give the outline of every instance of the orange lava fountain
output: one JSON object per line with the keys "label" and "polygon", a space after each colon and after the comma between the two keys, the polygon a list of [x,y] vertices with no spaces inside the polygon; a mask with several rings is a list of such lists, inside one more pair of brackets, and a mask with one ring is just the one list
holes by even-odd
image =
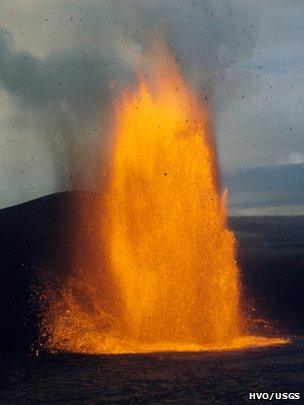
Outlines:
{"label": "orange lava fountain", "polygon": [[[135,91],[125,94],[116,107],[115,137],[108,182],[103,201],[105,216],[102,222],[108,269],[112,277],[114,288],[113,300],[118,308],[110,326],[106,331],[97,331],[96,318],[87,314],[83,316],[76,304],[69,299],[64,325],[59,320],[53,330],[51,346],[67,350],[97,353],[142,352],[169,350],[222,350],[247,346],[279,343],[283,341],[244,336],[243,321],[240,311],[240,290],[239,273],[235,257],[235,242],[233,234],[226,226],[225,198],[219,195],[214,154],[207,128],[207,110],[186,85],[173,59],[164,52],[160,52],[153,73],[146,79],[139,75],[139,83]],[[78,331],[72,333],[67,340],[67,329],[73,324]],[[98,296],[98,284],[93,284],[94,296]],[[76,322],[66,323],[66,316],[75,318]]]}
{"label": "orange lava fountain", "polygon": [[118,328],[122,336],[139,344],[180,343],[219,344],[232,340],[240,335],[239,290],[238,270],[235,259],[233,234],[226,228],[224,201],[219,197],[214,170],[214,158],[206,131],[206,112],[186,86],[176,67],[167,57],[160,65],[150,83],[141,81],[135,93],[125,95],[116,112],[116,140],[106,201],[108,220],[106,236],[109,246],[110,264],[116,283],[122,310]]}

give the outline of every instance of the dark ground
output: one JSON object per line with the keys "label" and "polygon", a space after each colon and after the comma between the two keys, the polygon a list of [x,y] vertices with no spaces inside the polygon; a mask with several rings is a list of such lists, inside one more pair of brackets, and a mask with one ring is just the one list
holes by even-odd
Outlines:
{"label": "dark ground", "polygon": [[[274,348],[222,353],[169,353],[141,355],[98,356],[64,355],[46,355],[36,358],[25,358],[11,357],[0,368],[0,404],[26,404],[55,403],[70,404],[74,403],[89,404],[117,403],[124,404],[130,403],[151,404],[171,403],[186,404],[227,404],[231,405],[256,402],[248,400],[249,392],[299,393],[304,396],[304,361],[303,340],[292,345]],[[283,401],[283,403],[289,403],[294,401]]]}
{"label": "dark ground", "polygon": [[[71,229],[77,229],[82,241],[86,239],[94,226],[94,217],[90,226],[84,226],[75,210],[79,202],[84,203],[90,212],[94,212],[96,195],[88,193],[68,192],[49,196],[13,207],[0,210],[0,354],[0,403],[80,402],[84,403],[109,402],[113,401],[151,403],[164,402],[197,403],[242,403],[249,391],[304,391],[303,343],[300,336],[304,334],[304,217],[232,217],[229,222],[238,239],[238,257],[244,289],[244,309],[258,320],[249,326],[258,333],[296,336],[293,344],[287,347],[226,353],[176,354],[98,357],[67,355],[42,355],[37,358],[27,356],[37,336],[37,327],[39,320],[39,293],[41,288],[40,275],[47,266],[58,275],[63,270],[68,273],[71,266],[72,240],[66,236],[71,234]],[[264,327],[266,319],[271,320],[270,326]],[[94,250],[94,244],[89,246],[91,254]]]}

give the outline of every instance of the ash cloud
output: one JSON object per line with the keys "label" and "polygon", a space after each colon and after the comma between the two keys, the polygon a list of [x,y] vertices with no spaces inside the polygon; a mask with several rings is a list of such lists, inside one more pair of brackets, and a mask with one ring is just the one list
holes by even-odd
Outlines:
{"label": "ash cloud", "polygon": [[[88,139],[100,131],[97,121],[99,118],[104,129],[106,123],[105,118],[108,113],[110,95],[115,93],[109,89],[109,83],[119,79],[123,83],[128,81],[130,76],[127,68],[121,66],[118,60],[112,62],[100,52],[90,49],[72,49],[65,51],[61,50],[42,58],[38,58],[28,51],[19,51],[15,48],[13,40],[7,31],[0,30],[0,87],[9,97],[14,110],[10,118],[11,126],[17,125],[19,136],[24,136],[20,127],[25,128],[29,122],[36,136],[42,138],[48,146],[49,157],[53,160],[53,176],[58,189],[69,187],[68,180],[73,178],[77,170],[87,170],[80,165],[86,163],[82,155],[91,153],[92,142]],[[22,116],[27,122],[22,123]],[[23,152],[16,150],[17,154]]]}
{"label": "ash cloud", "polygon": [[[203,96],[213,92],[219,148],[224,165],[238,165],[238,159],[231,145],[235,144],[234,127],[230,122],[227,139],[225,117],[231,111],[231,122],[235,121],[242,110],[235,107],[230,109],[231,104],[235,106],[243,96],[244,82],[252,80],[252,66],[246,69],[246,61],[253,58],[262,32],[267,39],[267,27],[261,27],[260,16],[269,17],[270,7],[252,1],[224,0],[174,0],[164,1],[158,0],[78,1],[56,0],[41,2],[32,1],[27,5],[20,1],[4,2],[0,24],[3,28],[0,32],[0,89],[5,95],[10,109],[9,124],[5,124],[1,131],[16,144],[14,154],[22,154],[18,138],[26,135],[20,129],[20,120],[32,136],[27,147],[27,159],[13,162],[7,158],[4,164],[22,168],[27,178],[19,177],[19,184],[34,184],[38,175],[44,177],[45,193],[72,187],[70,179],[85,172],[84,187],[94,186],[94,178],[91,164],[95,159],[99,148],[106,150],[106,140],[110,125],[111,100],[120,90],[133,80],[132,67],[134,56],[145,53],[150,44],[150,37],[156,34],[169,44],[190,83]],[[49,160],[53,170],[44,171],[41,165],[42,156],[34,174],[32,166],[39,159],[31,154],[35,141],[46,144],[43,157]],[[255,123],[250,121],[248,127],[243,122],[241,130],[244,134],[240,144],[246,143],[246,130],[252,139],[256,136]],[[255,165],[255,156],[246,151],[241,165],[246,165],[246,152],[251,165]],[[23,188],[24,200],[34,195],[31,189]],[[7,190],[13,179],[8,175],[2,180]],[[300,3],[296,3],[293,17],[299,14]],[[100,134],[104,135],[105,145],[98,145]],[[277,5],[278,11],[285,12],[283,3]],[[255,93],[255,86],[251,83],[248,92]],[[272,106],[271,113],[276,114],[276,107]],[[259,101],[253,100],[254,106]]]}
{"label": "ash cloud", "polygon": [[[109,81],[115,81],[122,85],[130,80],[132,65],[132,55],[142,52],[149,46],[151,37],[159,30],[163,32],[164,40],[173,50],[188,76],[193,77],[193,73],[203,81],[204,75],[228,66],[239,58],[249,55],[253,44],[253,38],[247,18],[254,12],[235,1],[165,1],[130,1],[105,2],[101,3],[92,1],[71,12],[70,22],[74,25],[70,32],[74,42],[66,41],[68,46],[39,58],[29,51],[19,51],[14,46],[13,35],[3,28],[0,33],[0,83],[3,88],[21,101],[34,108],[46,108],[64,101],[76,114],[91,115],[107,99]],[[65,14],[69,14],[68,2],[63,2],[66,6]],[[39,29],[48,30],[46,21],[45,27]],[[50,36],[54,35],[50,26]],[[82,3],[74,1],[74,5]]]}
{"label": "ash cloud", "polygon": [[52,54],[43,59],[39,59],[29,52],[19,52],[14,48],[13,41],[6,38],[3,29],[0,35],[0,83],[3,88],[26,108],[38,109],[55,108],[62,103],[72,109],[75,114],[80,114],[84,117],[93,113],[100,108],[109,91],[108,86],[110,80],[114,80],[118,77],[126,76],[126,69],[121,69],[118,63],[112,63],[101,54],[90,49],[84,50],[75,50],[63,51]]}

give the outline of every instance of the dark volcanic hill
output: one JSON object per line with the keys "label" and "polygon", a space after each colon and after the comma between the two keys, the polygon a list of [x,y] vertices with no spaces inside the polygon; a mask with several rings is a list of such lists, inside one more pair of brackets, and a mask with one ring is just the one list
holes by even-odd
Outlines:
{"label": "dark volcanic hill", "polygon": [[[46,270],[61,278],[71,269],[72,251],[72,229],[85,240],[87,233],[79,215],[79,206],[85,206],[88,212],[94,212],[98,198],[96,194],[88,192],[65,192],[44,197],[16,206],[0,210],[0,351],[9,350],[27,351],[36,338],[40,316],[39,303],[39,294],[41,294],[41,278]],[[303,333],[304,307],[304,217],[234,217],[229,220],[230,226],[235,232],[238,242],[238,256],[244,288],[244,307],[248,313],[254,309],[257,318],[270,318],[281,333]],[[94,247],[91,246],[90,254],[94,255]]]}
{"label": "dark volcanic hill", "polygon": [[94,193],[86,192],[65,192],[47,196],[15,206],[0,210],[0,351],[7,348],[27,350],[37,335],[37,329],[40,315],[39,304],[39,294],[41,294],[41,279],[46,271],[54,273],[54,277],[61,276],[70,270],[71,266],[73,246],[72,230],[79,228],[80,233],[84,230],[79,216],[79,206],[84,205],[90,210],[91,204],[95,204],[97,197]]}

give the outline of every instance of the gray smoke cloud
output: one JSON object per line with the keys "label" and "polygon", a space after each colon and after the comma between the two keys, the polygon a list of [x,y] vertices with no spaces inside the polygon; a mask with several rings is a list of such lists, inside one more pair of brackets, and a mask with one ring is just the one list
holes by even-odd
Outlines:
{"label": "gray smoke cloud", "polygon": [[[271,160],[274,164],[294,159],[301,160],[299,144],[301,121],[296,111],[296,124],[288,110],[283,115],[284,103],[278,104],[275,100],[283,94],[286,86],[292,87],[298,73],[287,71],[290,66],[290,46],[299,47],[302,40],[301,17],[304,13],[304,8],[300,1],[275,1],[263,2],[235,0],[134,0],[98,1],[62,0],[3,1],[0,25],[0,102],[3,106],[0,116],[1,146],[1,183],[2,205],[73,187],[73,179],[82,176],[83,187],[94,187],[94,163],[107,147],[107,137],[111,123],[111,103],[124,87],[133,82],[133,60],[140,54],[145,54],[152,36],[160,37],[174,53],[190,84],[202,96],[213,94],[216,136],[223,170],[256,165]],[[273,27],[280,22],[280,38]],[[298,97],[303,88],[297,88],[297,95],[289,95],[292,99]],[[280,125],[271,124],[279,114]],[[299,74],[303,74],[302,63],[298,61]],[[273,147],[279,137],[282,147]],[[287,127],[289,132],[289,141],[284,136]],[[276,86],[282,82],[282,77],[286,79],[283,86]]]}
{"label": "gray smoke cloud", "polygon": [[[189,80],[195,88],[206,94],[213,89],[217,73],[245,55],[249,55],[254,43],[248,18],[254,18],[253,8],[243,7],[242,1],[199,1],[193,0],[186,2],[179,0],[163,2],[159,0],[149,1],[130,0],[110,1],[90,1],[85,3],[77,1],[57,1],[32,2],[33,9],[28,9],[18,0],[11,6],[7,0],[4,11],[3,27],[0,32],[0,86],[7,96],[11,106],[10,125],[13,136],[23,136],[26,128],[46,145],[43,153],[48,153],[49,171],[44,171],[46,183],[51,176],[53,189],[69,188],[72,184],[71,179],[84,172],[84,186],[91,187],[95,180],[90,177],[92,162],[96,160],[96,146],[106,149],[105,145],[98,145],[100,135],[108,133],[111,101],[123,87],[132,82],[133,59],[139,54],[144,54],[149,45],[152,37],[156,35],[163,40],[176,56]],[[23,166],[23,174],[30,170],[33,158],[28,162],[14,162]],[[5,182],[12,183],[8,173]],[[16,145],[15,154],[22,153]],[[31,190],[24,190],[25,194],[30,194]],[[16,178],[16,169],[11,174]],[[31,185],[36,181],[29,179]]]}
{"label": "gray smoke cloud", "polygon": [[[111,80],[123,85],[130,79],[130,70],[132,66],[132,56],[140,52],[144,52],[155,32],[163,31],[164,40],[175,53],[183,66],[186,74],[202,82],[211,78],[203,75],[211,75],[216,70],[225,68],[242,56],[249,56],[253,40],[248,23],[248,14],[252,15],[254,11],[242,6],[242,2],[230,1],[223,2],[219,1],[137,1],[133,1],[101,2],[90,1],[86,6],[81,6],[77,12],[71,12],[70,22],[76,20],[72,32],[74,39],[67,47],[39,58],[29,51],[18,51],[14,46],[13,35],[3,28],[0,33],[0,83],[3,88],[29,107],[43,109],[52,107],[63,102],[76,113],[85,117],[94,114],[107,99],[108,93],[108,85]],[[70,14],[67,1],[65,13]],[[73,0],[74,8],[77,3],[82,4]]]}
{"label": "gray smoke cloud", "polygon": [[[86,153],[90,153],[90,140],[85,138],[89,138],[90,126],[92,131],[98,132],[101,128],[95,128],[97,118],[104,119],[109,108],[110,90],[109,84],[119,79],[121,84],[128,82],[129,78],[128,68],[120,64],[118,56],[113,62],[102,53],[91,49],[71,49],[67,51],[59,51],[49,55],[42,59],[35,56],[30,51],[18,51],[14,46],[13,40],[7,31],[0,30],[0,86],[9,96],[15,109],[11,122],[18,122],[26,110],[30,114],[34,132],[38,132],[47,144],[49,153],[52,159],[56,178],[56,183],[59,188],[67,185],[67,176],[73,177],[74,164],[80,157],[76,148],[77,142],[81,143],[80,149],[85,148]],[[77,164],[78,168],[82,164]]]}

